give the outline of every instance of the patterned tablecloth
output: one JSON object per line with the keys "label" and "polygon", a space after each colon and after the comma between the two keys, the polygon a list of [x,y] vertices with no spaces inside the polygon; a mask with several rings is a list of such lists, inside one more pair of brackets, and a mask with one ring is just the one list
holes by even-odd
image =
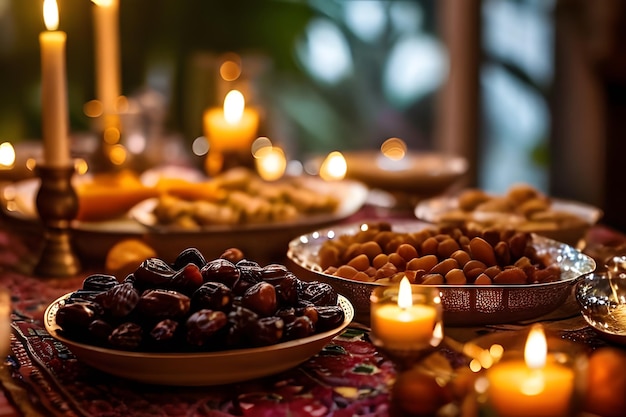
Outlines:
{"label": "patterned tablecloth", "polygon": [[[48,304],[63,294],[78,289],[87,273],[67,279],[45,280],[30,276],[37,247],[0,229],[0,287],[8,288],[12,296],[14,333],[11,340],[11,351],[1,373],[2,385],[7,396],[22,416],[138,417],[229,416],[308,416],[312,417],[389,416],[389,393],[396,376],[392,363],[385,359],[368,340],[367,332],[352,327],[329,343],[321,352],[296,368],[270,377],[225,386],[205,387],[181,387],[146,385],[111,376],[89,367],[78,361],[64,345],[54,340],[42,327],[42,314]],[[577,317],[556,324],[564,337],[585,343],[592,349],[602,343]],[[463,359],[454,354],[445,356],[453,366],[459,365]],[[465,335],[483,332],[509,329],[464,329]]]}

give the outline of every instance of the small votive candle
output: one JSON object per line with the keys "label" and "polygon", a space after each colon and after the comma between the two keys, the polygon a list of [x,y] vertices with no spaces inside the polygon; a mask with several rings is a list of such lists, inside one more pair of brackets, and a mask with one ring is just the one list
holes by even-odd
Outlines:
{"label": "small votive candle", "polygon": [[420,351],[437,345],[441,341],[442,335],[437,333],[441,331],[441,307],[439,293],[437,287],[417,286],[412,286],[405,276],[398,287],[386,286],[376,288],[371,294],[371,336],[374,343],[378,346],[388,351]]}
{"label": "small votive candle", "polygon": [[546,336],[541,325],[531,327],[524,349],[523,357],[517,352],[512,354],[505,351],[503,360],[486,371],[486,402],[489,408],[499,417],[564,417],[574,415],[575,402],[577,387],[577,371],[575,361],[572,355],[565,352],[549,352]]}

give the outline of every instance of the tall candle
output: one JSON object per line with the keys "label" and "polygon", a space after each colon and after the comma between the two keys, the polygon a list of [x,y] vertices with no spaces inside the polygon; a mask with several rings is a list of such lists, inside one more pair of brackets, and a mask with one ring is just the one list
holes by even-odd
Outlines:
{"label": "tall candle", "polygon": [[44,150],[43,156],[45,165],[60,167],[70,165],[70,157],[68,131],[68,124],[69,120],[68,109],[65,55],[66,33],[58,30],[59,18],[56,0],[44,0],[43,7],[44,20],[47,30],[41,33],[39,37],[41,56],[42,80],[42,130]]}
{"label": "tall candle", "polygon": [[119,40],[119,4],[118,0],[91,0],[96,6],[94,9],[94,18],[96,49],[97,98],[101,102],[102,106],[103,114],[106,117],[117,114],[116,103],[120,95],[120,63]]}
{"label": "tall candle", "polygon": [[405,276],[401,281],[398,293],[397,302],[384,302],[371,304],[371,326],[373,335],[385,348],[401,350],[421,349],[429,346],[433,337],[438,315],[435,306],[424,304],[414,304],[410,283]]}
{"label": "tall candle", "polygon": [[245,99],[241,93],[237,90],[232,90],[225,96],[223,108],[210,108],[204,114],[204,131],[212,149],[222,151],[249,151],[252,143],[256,136],[259,122],[259,115],[257,111],[251,108],[245,107]]}
{"label": "tall candle", "polygon": [[531,330],[528,338],[523,359],[512,359],[501,362],[487,371],[487,378],[489,382],[488,396],[491,404],[499,417],[565,417],[570,415],[572,398],[575,387],[574,381],[575,375],[574,370],[562,364],[556,362],[552,357],[547,355],[547,344],[545,335],[540,327],[536,327]]}

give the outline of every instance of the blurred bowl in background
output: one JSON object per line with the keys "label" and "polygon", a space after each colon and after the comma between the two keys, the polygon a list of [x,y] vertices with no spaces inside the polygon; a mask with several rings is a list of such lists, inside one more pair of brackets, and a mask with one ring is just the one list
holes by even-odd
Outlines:
{"label": "blurred bowl in background", "polygon": [[[536,233],[545,237],[582,249],[585,244],[584,240],[590,227],[598,222],[604,213],[598,208],[581,202],[549,198],[549,204],[544,210],[525,215],[519,211],[504,211],[498,210],[492,206],[489,210],[465,210],[460,207],[459,195],[445,195],[422,200],[416,205],[414,213],[418,219],[435,224],[461,226],[473,229],[483,230],[487,228],[501,230],[512,229],[525,232]],[[503,201],[498,198],[498,203]]]}
{"label": "blurred bowl in background", "polygon": [[[469,167],[468,161],[464,157],[434,152],[415,152],[407,151],[401,159],[393,159],[386,156],[379,150],[342,151],[346,164],[346,178],[362,182],[371,189],[385,192],[390,195],[395,208],[408,208],[413,209],[416,203],[422,199],[436,196],[448,191],[460,182],[467,172]],[[317,157],[307,162],[307,169],[317,173],[322,165],[324,157]],[[379,205],[391,205],[385,201]],[[378,205],[378,199],[372,203]]]}

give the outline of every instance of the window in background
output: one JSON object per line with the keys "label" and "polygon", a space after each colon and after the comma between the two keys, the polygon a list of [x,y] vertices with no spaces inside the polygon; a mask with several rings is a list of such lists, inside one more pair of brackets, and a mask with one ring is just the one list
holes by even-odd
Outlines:
{"label": "window in background", "polygon": [[554,30],[552,17],[554,2],[541,0],[484,0],[482,6],[484,62],[481,71],[481,97],[483,108],[483,128],[480,151],[482,158],[478,181],[481,188],[495,192],[504,192],[512,183],[526,182],[544,191],[549,187],[549,157],[547,153],[550,130],[550,114],[548,95],[553,75]]}

